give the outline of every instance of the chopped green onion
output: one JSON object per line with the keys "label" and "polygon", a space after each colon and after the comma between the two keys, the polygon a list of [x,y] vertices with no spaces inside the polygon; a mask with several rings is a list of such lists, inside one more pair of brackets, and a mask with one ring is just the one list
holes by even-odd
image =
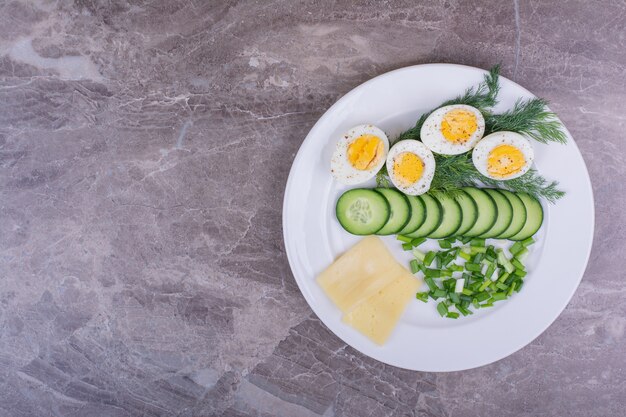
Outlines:
{"label": "chopped green onion", "polygon": [[471,237],[460,237],[459,240],[464,244],[465,244],[469,243],[472,239]]}
{"label": "chopped green onion", "polygon": [[406,243],[402,244],[402,246],[403,250],[407,251],[412,249],[413,247],[411,243]]}
{"label": "chopped green onion", "polygon": [[492,281],[488,280],[485,280],[479,288],[479,292],[485,291],[490,285]]}
{"label": "chopped green onion", "polygon": [[459,313],[453,312],[448,312],[446,315],[447,318],[456,319],[459,317]]}
{"label": "chopped green onion", "polygon": [[427,276],[424,279],[424,280],[428,286],[431,291],[435,291],[436,290],[440,288],[434,283],[433,279]]}
{"label": "chopped green onion", "polygon": [[465,266],[466,271],[481,272],[482,268],[482,265],[474,263],[466,263]]}
{"label": "chopped green onion", "polygon": [[455,304],[456,304],[460,303],[460,299],[459,295],[453,292],[448,295],[448,296],[451,301]]}
{"label": "chopped green onion", "polygon": [[516,268],[521,270],[525,270],[525,267],[518,259],[514,258],[511,261],[511,262]]}
{"label": "chopped green onion", "polygon": [[440,278],[441,276],[442,271],[438,269],[426,269],[426,271],[424,273],[426,277],[433,278]]}
{"label": "chopped green onion", "polygon": [[516,254],[523,249],[524,249],[524,245],[520,242],[517,242],[513,244],[509,250],[512,255],[514,255]]}
{"label": "chopped green onion", "polygon": [[418,260],[422,263],[425,259],[425,255],[423,252],[416,248],[415,247],[412,251],[413,256]]}
{"label": "chopped green onion", "polygon": [[525,281],[519,280],[515,282],[515,291],[519,293]]}
{"label": "chopped green onion", "polygon": [[459,252],[459,256],[465,260],[468,261],[471,259],[471,254],[466,252],[462,250]]}
{"label": "chopped green onion", "polygon": [[444,280],[443,279],[442,284],[443,288],[447,290],[448,291],[453,291],[456,280],[451,278],[448,279]]}
{"label": "chopped green onion", "polygon": [[444,316],[448,313],[448,309],[445,303],[444,302],[440,302],[437,306],[437,310],[442,317]]}
{"label": "chopped green onion", "polygon": [[516,287],[516,283],[515,283],[509,287],[507,293],[506,293],[508,298],[509,297],[511,296],[513,292]]}
{"label": "chopped green onion", "polygon": [[463,294],[469,296],[473,295],[474,293],[473,291],[467,288],[463,288],[462,293]]}
{"label": "chopped green onion", "polygon": [[480,247],[470,246],[470,252],[473,254],[482,253],[486,253],[486,248],[482,247]]}
{"label": "chopped green onion", "polygon": [[447,270],[442,270],[441,272],[441,276],[444,277],[452,277],[453,271]]}
{"label": "chopped green onion", "polygon": [[502,292],[496,292],[492,294],[492,297],[493,301],[498,301],[506,299],[507,297],[506,293]]}
{"label": "chopped green onion", "polygon": [[518,251],[515,255],[515,257],[519,259],[522,258],[523,258],[528,254],[529,250],[525,247],[522,248],[522,249]]}
{"label": "chopped green onion", "polygon": [[485,255],[481,253],[476,253],[478,254],[475,254],[471,261],[471,263],[475,263],[477,264],[481,262],[484,258]]}
{"label": "chopped green onion", "polygon": [[397,235],[396,239],[405,243],[409,243],[412,242],[413,238],[407,236],[401,235]]}
{"label": "chopped green onion", "polygon": [[447,249],[452,247],[452,245],[449,241],[445,240],[439,240],[439,244],[440,248]]}
{"label": "chopped green onion", "polygon": [[509,289],[509,286],[506,285],[502,283],[498,282],[496,282],[495,285],[497,288],[503,291],[505,291]]}
{"label": "chopped green onion", "polygon": [[447,293],[442,289],[437,289],[434,291],[432,291],[433,295],[434,295],[438,297],[446,297]]}
{"label": "chopped green onion", "polygon": [[486,300],[490,298],[490,297],[489,293],[485,292],[480,292],[474,296],[474,300],[476,300],[479,302],[485,301]]}
{"label": "chopped green onion", "polygon": [[413,274],[417,273],[419,270],[419,265],[417,260],[415,259],[414,259],[410,261],[410,269]]}
{"label": "chopped green onion", "polygon": [[470,245],[474,247],[485,247],[485,239],[473,239],[470,241]]}
{"label": "chopped green onion", "polygon": [[468,315],[473,314],[470,310],[461,305],[457,304],[456,307],[463,316],[467,316]]}
{"label": "chopped green onion", "polygon": [[436,252],[431,251],[427,253],[423,262],[426,266],[430,266],[435,258],[436,256]]}
{"label": "chopped green onion", "polygon": [[494,306],[493,305],[493,303],[490,299],[490,301],[480,305],[480,308],[486,308]]}
{"label": "chopped green onion", "polygon": [[535,243],[535,240],[531,237],[528,238],[522,241],[522,244],[526,247],[527,247]]}
{"label": "chopped green onion", "polygon": [[420,292],[416,293],[416,298],[421,301],[425,303],[427,302],[429,293],[428,291],[424,292]]}
{"label": "chopped green onion", "polygon": [[527,272],[523,270],[517,269],[514,271],[514,275],[516,275],[520,277],[525,277],[527,274]]}
{"label": "chopped green onion", "polygon": [[476,309],[480,308],[480,306],[479,301],[475,298],[472,299],[472,304]]}
{"label": "chopped green onion", "polygon": [[435,264],[436,268],[441,269],[443,265],[441,257],[443,256],[441,254],[437,254],[435,257]]}
{"label": "chopped green onion", "polygon": [[420,245],[426,241],[426,238],[421,237],[423,238],[416,238],[412,239],[410,243],[411,243],[413,247],[419,246]]}
{"label": "chopped green onion", "polygon": [[496,269],[496,268],[495,264],[490,264],[487,269],[485,273],[486,280],[487,279],[491,279],[491,275],[492,276]]}
{"label": "chopped green onion", "polygon": [[498,282],[500,282],[501,283],[506,281],[510,274],[510,273],[507,272],[505,270],[500,276],[498,280]]}
{"label": "chopped green onion", "polygon": [[464,289],[465,279],[458,279],[457,281],[456,279],[454,291],[455,293],[459,293],[463,292]]}

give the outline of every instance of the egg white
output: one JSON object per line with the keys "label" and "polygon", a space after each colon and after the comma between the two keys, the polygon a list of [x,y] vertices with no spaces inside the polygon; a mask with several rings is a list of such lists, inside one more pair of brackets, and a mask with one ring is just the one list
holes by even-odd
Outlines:
{"label": "egg white", "polygon": [[[389,142],[388,138],[384,132],[376,126],[369,124],[365,124],[354,127],[342,135],[337,144],[331,160],[331,173],[336,180],[341,183],[347,185],[352,185],[361,183],[373,178],[383,165],[384,165],[389,148]],[[382,140],[384,147],[383,155],[379,157],[379,161],[368,170],[359,170],[352,166],[348,159],[348,146],[359,137],[366,134],[370,134],[376,136]]]}
{"label": "egg white", "polygon": [[[528,139],[518,133],[506,131],[499,131],[486,136],[475,145],[472,155],[472,159],[475,167],[481,174],[487,177],[498,180],[508,180],[516,178],[524,174],[531,168],[534,158],[534,151]],[[501,145],[510,145],[520,150],[524,156],[525,163],[520,171],[505,178],[499,177],[495,177],[489,174],[487,167],[489,154],[495,148]]]}
{"label": "egg white", "polygon": [[[482,137],[484,133],[485,125],[484,118],[479,110],[471,106],[465,105],[449,105],[437,109],[429,115],[422,126],[420,133],[420,140],[432,151],[439,154],[450,155],[460,154],[471,150]],[[465,110],[474,114],[476,118],[477,126],[476,130],[464,144],[456,144],[446,139],[441,130],[441,124],[446,113],[456,109]]]}
{"label": "egg white", "polygon": [[[389,176],[394,186],[407,195],[421,195],[429,190],[435,172],[436,164],[433,154],[423,143],[415,140],[403,140],[394,145],[389,151],[387,158],[386,165]],[[399,179],[395,177],[393,167],[396,156],[406,152],[413,153],[419,157],[424,162],[424,169],[421,178],[414,183],[408,186],[404,185]]]}

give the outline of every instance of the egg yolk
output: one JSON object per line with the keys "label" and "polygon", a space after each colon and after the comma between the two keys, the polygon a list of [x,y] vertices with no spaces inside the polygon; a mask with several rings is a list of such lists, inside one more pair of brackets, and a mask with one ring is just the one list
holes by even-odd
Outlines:
{"label": "egg yolk", "polygon": [[383,141],[377,136],[369,134],[366,134],[359,137],[349,144],[347,151],[347,157],[350,164],[355,168],[359,170],[367,170],[374,167],[384,152],[384,148]]}
{"label": "egg yolk", "polygon": [[453,109],[445,114],[441,123],[441,132],[445,138],[447,140],[455,144],[464,144],[474,133],[478,127],[477,119],[474,113],[463,109]]}
{"label": "egg yolk", "polygon": [[521,150],[511,145],[500,145],[490,151],[487,162],[487,172],[494,177],[501,178],[505,178],[518,172],[526,165],[526,160]]}
{"label": "egg yolk", "polygon": [[409,186],[415,183],[422,177],[424,169],[424,164],[421,158],[413,153],[405,152],[399,154],[394,160],[393,169],[394,177],[399,180],[402,185]]}

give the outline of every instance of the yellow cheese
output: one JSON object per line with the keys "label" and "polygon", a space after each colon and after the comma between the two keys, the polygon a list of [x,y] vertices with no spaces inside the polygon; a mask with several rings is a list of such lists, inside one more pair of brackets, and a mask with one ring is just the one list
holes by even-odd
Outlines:
{"label": "yellow cheese", "polygon": [[364,238],[340,257],[316,278],[318,283],[328,296],[344,313],[349,311],[394,281],[405,269],[398,264],[381,240],[373,235]]}
{"label": "yellow cheese", "polygon": [[409,300],[413,299],[421,283],[411,274],[405,269],[391,284],[385,287],[350,311],[343,316],[343,321],[356,329],[368,337],[376,343],[380,345],[384,344],[390,336],[405,308]]}

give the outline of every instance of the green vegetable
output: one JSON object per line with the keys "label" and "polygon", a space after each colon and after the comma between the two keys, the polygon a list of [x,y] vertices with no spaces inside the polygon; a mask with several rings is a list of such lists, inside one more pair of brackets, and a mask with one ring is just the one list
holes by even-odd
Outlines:
{"label": "green vegetable", "polygon": [[418,272],[419,270],[418,260],[414,259],[410,261],[410,268],[412,273],[414,274]]}
{"label": "green vegetable", "polygon": [[414,239],[406,236],[401,235],[397,235],[396,238],[396,239],[405,243],[409,243]]}
{"label": "green vegetable", "polygon": [[425,303],[429,300],[428,299],[429,292],[418,292],[420,293],[416,293],[416,298],[421,301]]}
{"label": "green vegetable", "polygon": [[415,238],[411,240],[411,245],[415,247],[420,245],[421,244],[426,241],[426,238],[422,238],[424,237],[420,238]]}
{"label": "green vegetable", "polygon": [[446,315],[447,318],[456,319],[459,317],[459,313],[453,312],[448,312]]}
{"label": "green vegetable", "polygon": [[430,266],[438,253],[431,251],[427,253],[423,262],[426,266]]}
{"label": "green vegetable", "polygon": [[519,133],[529,137],[542,143],[556,142],[564,144],[568,139],[556,115],[547,109],[547,102],[539,98],[532,98],[534,99],[518,100],[512,109],[501,114],[490,114],[485,116],[485,134],[500,131],[511,131]]}
{"label": "green vegetable", "polygon": [[446,315],[448,312],[448,308],[444,301],[437,304],[437,310],[442,317]]}

